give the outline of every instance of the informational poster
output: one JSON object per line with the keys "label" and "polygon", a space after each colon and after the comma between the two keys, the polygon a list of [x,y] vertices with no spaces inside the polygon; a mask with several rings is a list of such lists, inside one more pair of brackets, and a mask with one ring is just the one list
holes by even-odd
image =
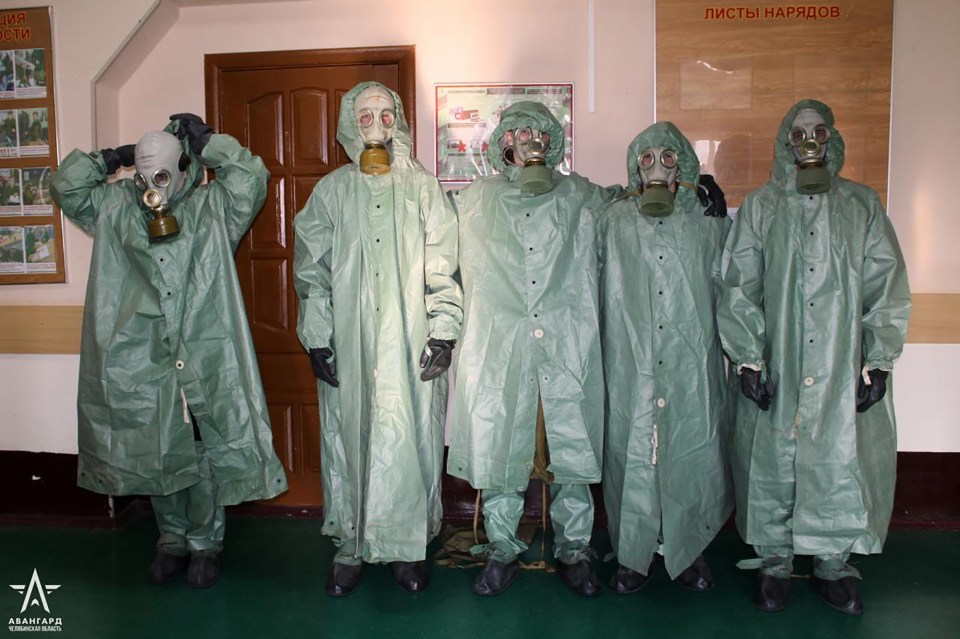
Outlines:
{"label": "informational poster", "polygon": [[0,169],[0,215],[17,215],[22,213],[21,174],[21,170],[17,168],[11,168],[7,169]]}
{"label": "informational poster", "polygon": [[54,229],[52,224],[35,226],[24,226],[25,263],[27,272],[53,272],[56,268],[56,247],[54,243]]}
{"label": "informational poster", "polygon": [[21,273],[25,272],[23,226],[0,226],[0,273]]}
{"label": "informational poster", "polygon": [[0,110],[0,158],[39,156],[49,156],[49,123],[47,107],[40,108],[13,110]]}
{"label": "informational poster", "polygon": [[888,172],[893,8],[893,0],[832,0],[801,4],[778,1],[734,2],[727,0],[656,0],[656,119],[673,121],[693,143],[701,162],[701,171],[715,175],[731,206],[739,206],[745,194],[769,180],[776,132],[784,115],[799,99],[815,98],[831,106],[846,147],[842,176],[872,186],[885,202]]}
{"label": "informational poster", "polygon": [[34,109],[22,109],[17,111],[18,125],[18,143],[20,156],[45,156],[49,154],[49,128],[47,108],[36,108]]}
{"label": "informational poster", "polygon": [[23,214],[28,215],[51,215],[53,211],[53,204],[49,184],[51,172],[50,167],[39,167],[22,169],[22,192]]}
{"label": "informational poster", "polygon": [[57,154],[51,42],[51,14],[49,8],[0,10],[0,144],[0,284],[64,282],[62,223],[60,212],[53,203],[50,192],[50,178],[56,167]]}
{"label": "informational poster", "polygon": [[0,110],[0,158],[19,157],[19,138],[17,130],[17,114],[16,110]]}
{"label": "informational poster", "polygon": [[573,84],[437,84],[436,88],[437,154],[436,174],[441,182],[470,182],[479,177],[495,173],[486,156],[491,136],[499,123],[501,113],[514,103],[527,100],[539,102],[547,106],[564,127],[565,151],[561,165],[556,168],[565,175],[573,171]]}

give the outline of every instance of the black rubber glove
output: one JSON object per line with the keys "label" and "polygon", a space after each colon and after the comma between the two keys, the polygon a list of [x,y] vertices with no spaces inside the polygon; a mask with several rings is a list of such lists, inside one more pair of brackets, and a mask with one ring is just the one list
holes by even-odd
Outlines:
{"label": "black rubber glove", "polygon": [[108,174],[113,174],[121,167],[132,167],[135,163],[135,144],[128,144],[115,149],[111,148],[106,148],[100,151],[100,153],[105,162]]}
{"label": "black rubber glove", "polygon": [[704,215],[714,217],[727,217],[727,205],[724,193],[714,179],[712,175],[706,174],[701,174],[699,182],[698,197],[702,206],[706,207],[704,211]]}
{"label": "black rubber glove", "polygon": [[317,349],[309,349],[309,355],[312,368],[315,376],[336,389],[340,385],[336,377],[336,362],[331,360],[333,353],[332,349],[325,347]]}
{"label": "black rubber glove", "polygon": [[429,381],[438,377],[448,369],[452,361],[452,352],[456,344],[456,340],[442,340],[429,338],[420,359],[420,367],[424,369],[421,375],[421,381]]}
{"label": "black rubber glove", "polygon": [[209,141],[213,131],[199,116],[189,113],[180,113],[170,116],[170,120],[178,122],[177,136],[181,139],[186,137],[191,150],[197,155],[201,155],[203,149]]}
{"label": "black rubber glove", "polygon": [[769,377],[761,383],[762,373],[763,372],[744,367],[740,371],[741,383],[741,391],[746,397],[756,403],[759,408],[764,411],[769,409],[771,400],[774,392],[774,388]]}
{"label": "black rubber glove", "polygon": [[872,383],[868,386],[864,381],[862,375],[858,377],[857,392],[857,412],[862,413],[866,411],[873,405],[882,400],[886,393],[886,381],[890,372],[880,369],[874,369],[867,371]]}

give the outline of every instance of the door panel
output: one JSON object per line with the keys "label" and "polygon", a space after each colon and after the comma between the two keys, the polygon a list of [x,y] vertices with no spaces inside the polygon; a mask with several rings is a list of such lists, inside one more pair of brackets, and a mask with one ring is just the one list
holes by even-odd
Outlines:
{"label": "door panel", "polygon": [[[316,132],[328,130],[329,91],[318,88],[305,88],[293,91],[293,118],[291,123],[293,144],[292,153],[292,165],[295,172],[305,171],[319,173],[329,172],[329,141]],[[299,122],[317,123],[309,126],[298,126]]]}
{"label": "door panel", "polygon": [[402,94],[407,113],[414,113],[413,48],[380,49],[301,52],[269,52],[262,54],[226,54],[207,56],[208,119],[218,131],[232,135],[263,159],[271,175],[266,203],[236,253],[236,263],[266,394],[276,451],[287,471],[290,491],[272,501],[282,505],[322,505],[320,473],[320,432],[316,380],[296,334],[298,308],[293,283],[293,216],[304,206],[318,180],[350,160],[335,138],[341,97],[360,81],[377,80]]}
{"label": "door panel", "polygon": [[254,154],[261,157],[271,174],[283,164],[283,131],[282,126],[283,94],[278,92],[272,92],[252,99],[245,105],[247,112],[243,121],[244,126],[250,125],[245,131],[249,142],[248,146]]}
{"label": "door panel", "polygon": [[246,239],[250,250],[261,252],[268,252],[272,250],[277,250],[281,251],[287,248],[287,237],[285,219],[284,177],[273,173],[268,184],[267,195],[264,205],[251,228],[249,235]]}

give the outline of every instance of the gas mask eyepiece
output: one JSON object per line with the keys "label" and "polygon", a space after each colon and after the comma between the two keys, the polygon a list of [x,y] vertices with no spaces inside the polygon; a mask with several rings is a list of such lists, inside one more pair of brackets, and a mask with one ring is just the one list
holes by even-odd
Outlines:
{"label": "gas mask eyepiece", "polygon": [[825,167],[826,146],[830,136],[830,130],[820,114],[812,109],[802,109],[794,120],[788,135],[788,141],[793,150],[795,161],[798,167],[796,182],[797,192],[804,194],[815,194],[829,191],[831,184],[831,176]]}
{"label": "gas mask eyepiece", "polygon": [[641,213],[653,217],[664,217],[670,215],[674,209],[674,195],[672,188],[679,176],[679,162],[677,153],[673,150],[663,147],[655,147],[644,150],[638,158],[638,171],[641,183],[641,192],[640,207]]}
{"label": "gas mask eyepiece", "polygon": [[391,159],[386,145],[392,140],[396,122],[396,105],[393,97],[385,88],[375,85],[363,90],[356,98],[354,108],[358,129],[365,146],[359,160],[359,168],[362,173],[374,175],[384,174],[390,171]]}
{"label": "gas mask eyepiece", "polygon": [[161,241],[176,236],[179,232],[178,220],[170,213],[170,199],[182,188],[185,178],[184,168],[189,162],[185,162],[182,145],[174,135],[164,132],[150,132],[143,136],[136,146],[135,153],[136,172],[134,180],[137,189],[140,193],[142,203],[152,216],[148,223],[148,235],[151,242]]}

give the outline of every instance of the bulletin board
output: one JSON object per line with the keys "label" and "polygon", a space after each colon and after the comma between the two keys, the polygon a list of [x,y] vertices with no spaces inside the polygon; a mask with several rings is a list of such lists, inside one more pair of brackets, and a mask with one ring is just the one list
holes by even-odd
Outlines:
{"label": "bulletin board", "polygon": [[815,98],[831,106],[846,147],[842,176],[871,186],[886,203],[889,146],[893,0],[835,0],[825,3],[743,2],[690,0],[656,0],[656,118],[674,122],[694,145],[701,163],[701,171],[715,175],[731,206],[739,206],[745,194],[769,180],[775,136],[784,115],[798,99]]}
{"label": "bulletin board", "polygon": [[56,131],[51,33],[51,11],[49,7],[0,10],[0,284],[65,282],[64,270],[62,218],[50,195],[50,177],[57,165]]}

